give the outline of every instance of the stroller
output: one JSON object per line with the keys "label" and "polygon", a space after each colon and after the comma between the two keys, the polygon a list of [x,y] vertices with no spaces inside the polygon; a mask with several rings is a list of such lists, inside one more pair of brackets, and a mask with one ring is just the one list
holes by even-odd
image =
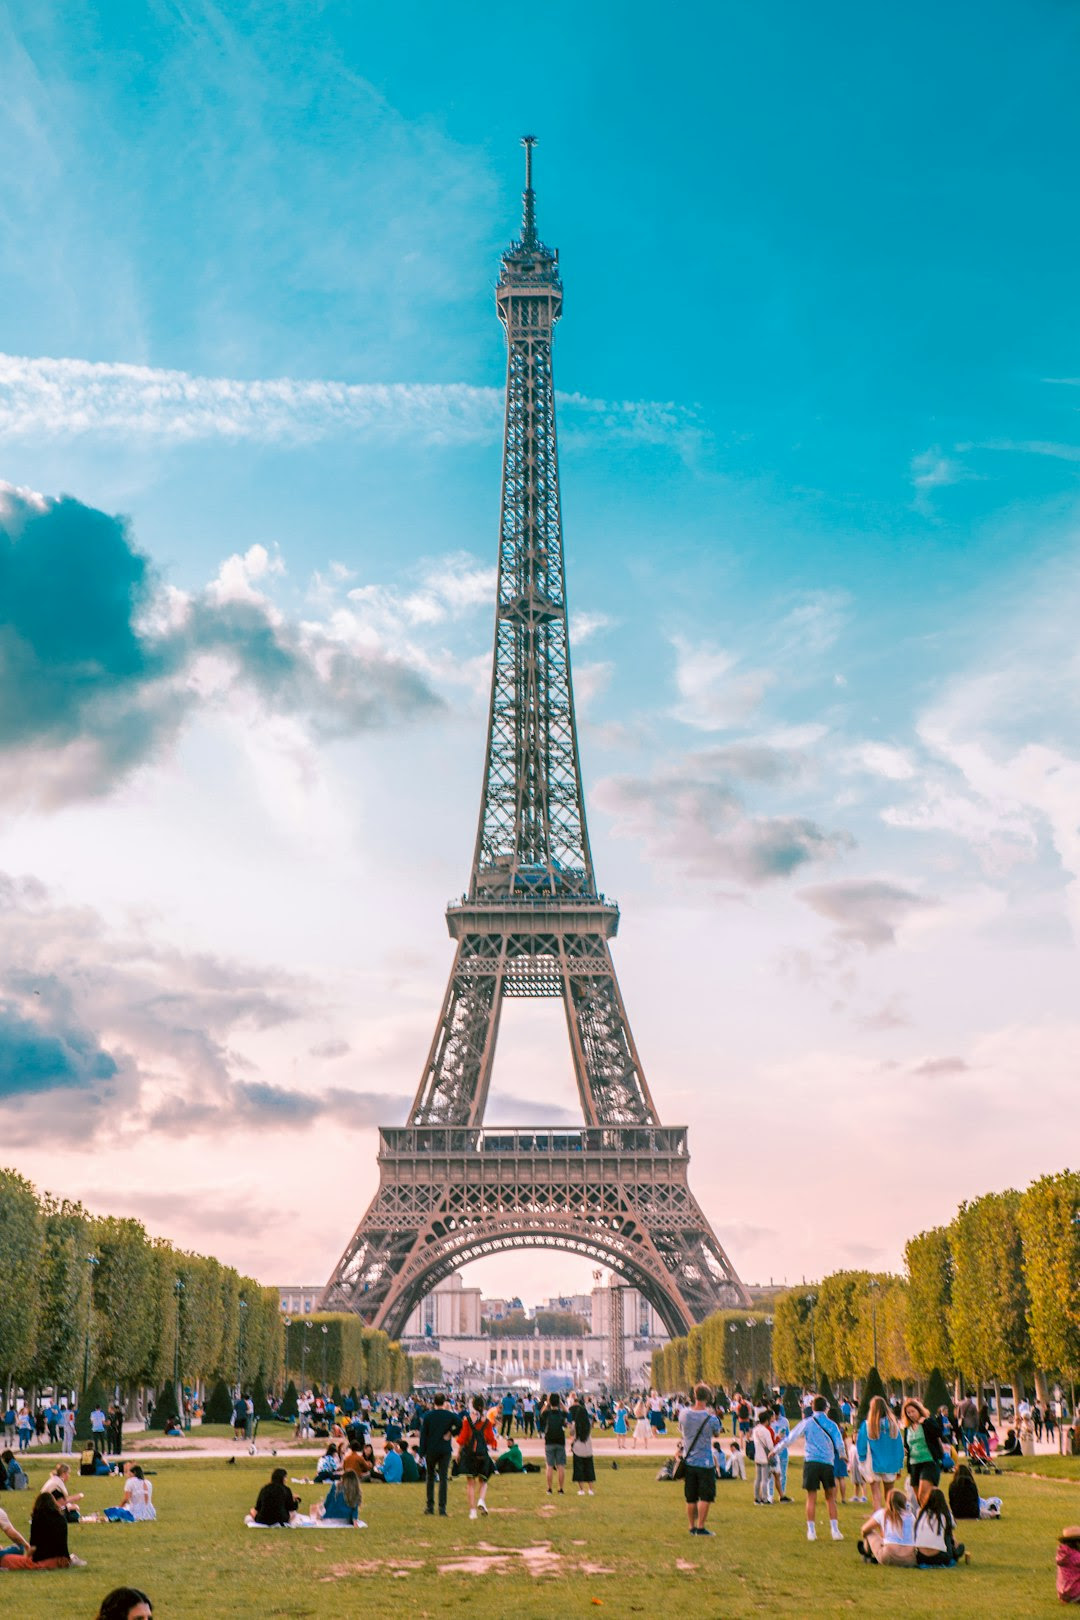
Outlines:
{"label": "stroller", "polygon": [[973,1473],[978,1474],[1001,1474],[1002,1470],[994,1463],[982,1438],[974,1437],[968,1444],[966,1449],[967,1459]]}

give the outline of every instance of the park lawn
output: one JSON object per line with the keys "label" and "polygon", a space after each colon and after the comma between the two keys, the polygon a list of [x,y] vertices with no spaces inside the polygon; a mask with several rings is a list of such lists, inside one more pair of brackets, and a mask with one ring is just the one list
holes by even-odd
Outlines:
{"label": "park lawn", "polygon": [[[833,1544],[822,1518],[818,1543],[805,1541],[801,1504],[754,1509],[749,1484],[723,1483],[711,1516],[715,1540],[688,1536],[680,1485],[655,1482],[656,1460],[622,1461],[616,1472],[600,1457],[596,1498],[546,1497],[540,1475],[492,1480],[488,1520],[468,1521],[463,1482],[451,1480],[450,1518],[424,1517],[422,1487],[368,1487],[363,1494],[367,1530],[249,1531],[241,1521],[273,1464],[271,1457],[162,1461],[152,1481],[160,1518],[152,1525],[85,1525],[72,1529],[71,1549],[88,1560],[89,1569],[0,1576],[5,1611],[23,1620],[90,1619],[102,1594],[115,1584],[134,1584],[152,1595],[156,1620],[203,1620],[212,1615],[294,1620],[402,1608],[412,1620],[477,1611],[523,1619],[591,1614],[695,1617],[872,1613],[982,1620],[1061,1614],[1054,1593],[1054,1546],[1062,1525],[1080,1519],[1080,1485],[1009,1474],[984,1485],[1004,1497],[1004,1519],[961,1527],[974,1563],[951,1571],[903,1571],[863,1565],[854,1546],[866,1508],[850,1506],[840,1510],[845,1542]],[[82,1480],[88,1512],[119,1500],[117,1480]],[[24,1530],[32,1496],[7,1497],[4,1504]],[[307,1507],[315,1487],[295,1486]],[[469,1564],[501,1555],[501,1563]]]}
{"label": "park lawn", "polygon": [[[1046,1477],[1054,1479],[1067,1479],[1080,1481],[1080,1456],[1065,1456],[1049,1454],[1042,1454],[1033,1457],[1001,1459],[999,1465],[1005,1472],[1033,1477]],[[985,1495],[987,1487],[981,1487]]]}

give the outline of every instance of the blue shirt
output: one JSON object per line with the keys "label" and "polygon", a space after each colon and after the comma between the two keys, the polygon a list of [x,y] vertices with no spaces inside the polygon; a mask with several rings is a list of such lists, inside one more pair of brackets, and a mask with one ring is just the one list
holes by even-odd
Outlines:
{"label": "blue shirt", "polygon": [[680,1424],[684,1448],[684,1461],[687,1466],[713,1468],[712,1438],[720,1433],[720,1421],[711,1411],[688,1408],[682,1414]]}
{"label": "blue shirt", "polygon": [[403,1476],[403,1464],[401,1455],[396,1452],[388,1452],[384,1457],[382,1465],[382,1475],[385,1483],[401,1483]]}
{"label": "blue shirt", "polygon": [[799,1422],[782,1443],[784,1449],[802,1436],[805,1440],[805,1461],[833,1465],[844,1452],[844,1443],[839,1429],[825,1413],[814,1413],[809,1417]]}

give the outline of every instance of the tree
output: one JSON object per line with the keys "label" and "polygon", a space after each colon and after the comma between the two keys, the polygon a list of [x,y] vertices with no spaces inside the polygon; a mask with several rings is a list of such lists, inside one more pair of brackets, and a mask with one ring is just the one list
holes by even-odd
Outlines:
{"label": "tree", "polygon": [[105,1389],[99,1381],[93,1379],[88,1389],[80,1393],[76,1416],[75,1438],[79,1441],[88,1441],[92,1433],[91,1414],[97,1408],[106,1409],[109,1398]]}
{"label": "tree", "polygon": [[904,1251],[908,1280],[906,1341],[911,1363],[916,1374],[926,1376],[933,1367],[951,1370],[955,1364],[949,1330],[949,1321],[952,1302],[953,1258],[948,1228],[938,1226],[909,1239]]}
{"label": "tree", "polygon": [[12,1377],[23,1380],[31,1367],[36,1349],[38,1322],[41,1304],[40,1271],[43,1235],[42,1214],[33,1186],[14,1171],[0,1169],[0,1253],[3,1257],[3,1285],[0,1289],[0,1385]]}
{"label": "tree", "polygon": [[860,1424],[866,1419],[871,1401],[874,1396],[880,1396],[887,1400],[887,1392],[876,1366],[872,1366],[864,1381],[863,1390],[858,1409],[856,1424]]}
{"label": "tree", "polygon": [[94,1328],[98,1348],[97,1363],[98,1372],[105,1384],[127,1387],[139,1379],[152,1356],[159,1326],[153,1310],[154,1265],[152,1251],[143,1226],[135,1219],[95,1218],[91,1226],[91,1238],[98,1261],[93,1274]]}
{"label": "tree", "polygon": [[1018,1215],[1023,1242],[1024,1274],[1029,1296],[1029,1317],[1035,1365],[1046,1371],[1061,1373],[1075,1380],[1080,1374],[1080,1173],[1066,1170],[1056,1175],[1047,1175],[1032,1183],[1021,1198]]}
{"label": "tree", "polygon": [[232,1424],[234,1412],[234,1401],[224,1380],[219,1378],[216,1382],[212,1392],[203,1409],[203,1423]]}
{"label": "tree", "polygon": [[936,1414],[943,1405],[953,1417],[953,1403],[950,1390],[941,1370],[935,1367],[931,1371],[926,1387],[924,1403],[932,1414]]}
{"label": "tree", "polygon": [[256,1373],[251,1390],[251,1398],[254,1409],[255,1418],[263,1419],[270,1418],[273,1414],[267,1398],[265,1386],[260,1373]]}
{"label": "tree", "polygon": [[954,1262],[952,1305],[949,1324],[956,1366],[971,1381],[1006,1375],[1015,1386],[1023,1385],[1023,1370],[1033,1364],[1028,1326],[1028,1296],[1023,1267],[1023,1246],[1019,1221],[1020,1193],[1011,1191],[986,1195],[970,1203],[962,1203],[950,1228],[949,1240]]}
{"label": "tree", "polygon": [[279,1416],[293,1421],[298,1418],[298,1395],[295,1383],[290,1379],[286,1387],[279,1409]]}
{"label": "tree", "polygon": [[36,1349],[29,1380],[38,1386],[49,1385],[58,1390],[75,1390],[82,1382],[90,1282],[88,1219],[80,1205],[46,1197],[43,1206],[43,1238],[39,1273],[40,1313]]}
{"label": "tree", "polygon": [[181,1416],[178,1405],[175,1386],[170,1380],[162,1385],[160,1392],[155,1401],[152,1420],[152,1428],[164,1431],[175,1421],[179,1421]]}
{"label": "tree", "polygon": [[838,1404],[834,1395],[827,1375],[823,1373],[820,1375],[818,1393],[826,1399],[828,1416],[835,1422],[839,1424],[842,1417]]}
{"label": "tree", "polygon": [[780,1295],[775,1302],[772,1335],[772,1355],[776,1375],[782,1383],[807,1387],[813,1382],[815,1361],[814,1304],[816,1290],[794,1289]]}

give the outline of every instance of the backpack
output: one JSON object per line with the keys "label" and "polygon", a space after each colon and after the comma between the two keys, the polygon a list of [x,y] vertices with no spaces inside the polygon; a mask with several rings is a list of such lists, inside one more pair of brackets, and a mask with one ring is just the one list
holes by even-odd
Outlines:
{"label": "backpack", "polygon": [[480,1428],[475,1427],[472,1418],[467,1419],[469,1424],[470,1434],[467,1440],[460,1447],[460,1459],[470,1458],[482,1463],[489,1455],[486,1438],[483,1431],[483,1418]]}
{"label": "backpack", "polygon": [[756,1456],[756,1444],[752,1438],[748,1438],[745,1445],[745,1455],[748,1461],[753,1461]]}

